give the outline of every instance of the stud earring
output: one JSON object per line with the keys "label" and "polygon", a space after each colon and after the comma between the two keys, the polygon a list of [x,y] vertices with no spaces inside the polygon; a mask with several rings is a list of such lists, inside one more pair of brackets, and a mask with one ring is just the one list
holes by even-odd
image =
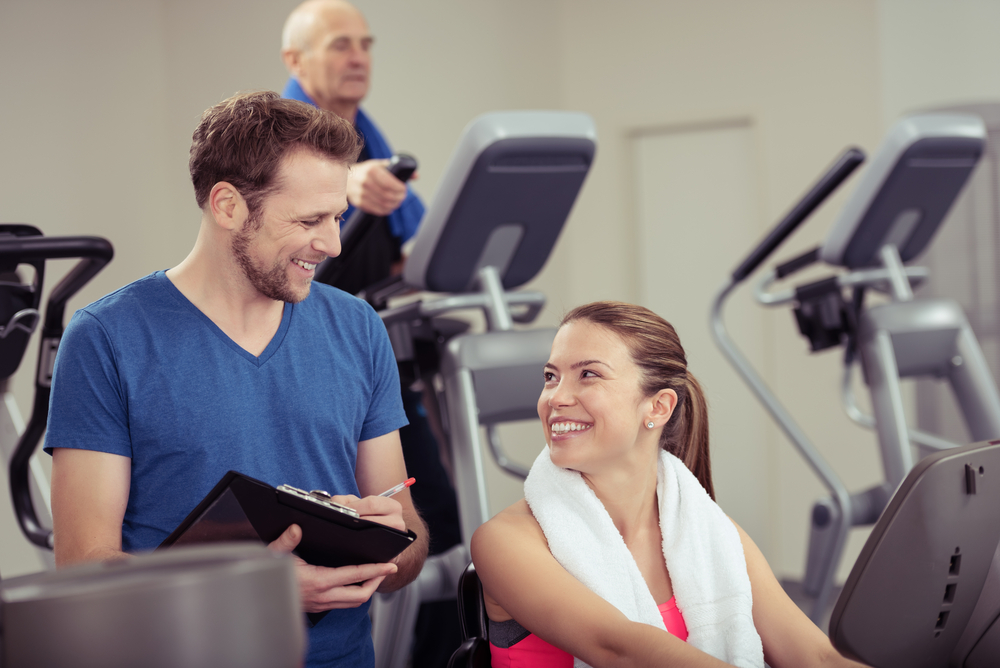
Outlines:
{"label": "stud earring", "polygon": [[655,424],[653,421],[649,421],[648,423],[647,421],[646,427],[650,429],[654,428]]}

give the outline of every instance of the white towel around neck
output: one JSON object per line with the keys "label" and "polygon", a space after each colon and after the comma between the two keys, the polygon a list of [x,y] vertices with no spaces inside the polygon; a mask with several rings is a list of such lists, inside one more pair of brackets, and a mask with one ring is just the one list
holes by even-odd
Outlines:
{"label": "white towel around neck", "polygon": [[[686,622],[689,644],[717,658],[741,668],[762,668],[764,664],[761,640],[753,624],[751,589],[741,542],[735,526],[708,495],[695,476],[673,455],[661,450],[656,483],[663,551],[677,605]],[[660,613],[636,563],[605,508],[579,472],[554,466],[546,445],[534,463],[524,486],[526,501],[546,537],[551,553],[564,568],[591,590],[615,606],[632,621],[645,623],[666,630]],[[574,660],[577,667],[587,666],[579,659]]]}

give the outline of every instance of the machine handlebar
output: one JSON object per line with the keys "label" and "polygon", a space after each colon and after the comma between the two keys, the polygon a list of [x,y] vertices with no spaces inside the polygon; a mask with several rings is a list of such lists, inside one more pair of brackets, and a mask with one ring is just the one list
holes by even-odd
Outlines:
{"label": "machine handlebar", "polygon": [[36,262],[51,259],[81,258],[80,260],[53,289],[49,297],[42,333],[36,378],[36,388],[32,414],[11,458],[9,472],[13,506],[18,523],[28,540],[37,546],[52,549],[51,531],[42,527],[34,507],[29,484],[29,472],[30,460],[46,428],[52,368],[55,353],[64,330],[63,319],[67,302],[112,260],[114,252],[111,242],[99,237],[20,237],[0,239],[0,263]]}
{"label": "machine handlebar", "polygon": [[732,274],[733,285],[742,282],[764,262],[787,238],[865,159],[865,155],[859,148],[850,148],[845,151],[831,168],[816,183],[785,217],[747,257]]}
{"label": "machine handlebar", "polygon": [[[375,227],[374,223],[381,217],[356,208],[349,218],[342,224],[340,233],[341,247],[339,258],[348,258],[359,247]],[[401,181],[405,183],[411,178],[418,166],[417,160],[409,154],[395,154],[391,159],[387,167],[388,171]],[[335,286],[337,280],[342,274],[344,270],[344,265],[329,258],[317,268],[314,280]]]}

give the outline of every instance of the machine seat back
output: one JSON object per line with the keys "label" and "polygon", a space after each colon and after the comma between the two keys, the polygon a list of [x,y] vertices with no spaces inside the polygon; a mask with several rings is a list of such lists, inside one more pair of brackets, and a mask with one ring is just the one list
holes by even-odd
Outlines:
{"label": "machine seat back", "polygon": [[489,668],[491,661],[488,634],[488,622],[481,583],[476,572],[474,564],[470,563],[459,580],[458,589],[458,601],[460,621],[462,626],[463,642],[449,660],[448,668]]}

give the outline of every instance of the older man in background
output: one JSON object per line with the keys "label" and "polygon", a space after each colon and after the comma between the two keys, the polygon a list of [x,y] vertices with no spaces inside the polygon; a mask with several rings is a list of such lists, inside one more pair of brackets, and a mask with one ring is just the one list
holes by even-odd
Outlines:
{"label": "older man in background", "polygon": [[348,183],[349,215],[355,207],[373,215],[387,217],[389,233],[399,242],[405,242],[414,235],[424,213],[424,206],[418,197],[385,168],[392,151],[382,134],[359,106],[369,90],[371,71],[371,48],[374,41],[364,17],[355,7],[341,0],[307,0],[292,12],[284,27],[281,56],[291,76],[283,92],[284,97],[301,100],[332,112],[353,123],[365,142],[359,162],[353,169]]}
{"label": "older man in background", "polygon": [[[402,262],[401,245],[415,234],[425,210],[418,196],[389,172],[386,166],[394,153],[378,128],[360,107],[370,87],[372,36],[366,19],[356,7],[342,0],[306,0],[290,14],[283,29],[281,56],[291,76],[283,92],[284,97],[301,100],[332,112],[353,123],[365,143],[361,153],[349,176],[347,194],[351,207],[344,217],[350,217],[356,208],[377,217],[363,244],[335,261],[341,264],[335,286],[354,293],[399,271]],[[420,393],[404,387],[402,395],[405,412],[410,424],[399,431],[408,472],[418,480],[412,489],[414,502],[430,529],[430,554],[438,554],[461,542],[455,493],[441,462],[438,445],[428,421]],[[423,604],[418,618],[412,664],[424,667],[445,666],[450,655],[461,641],[455,602]]]}

